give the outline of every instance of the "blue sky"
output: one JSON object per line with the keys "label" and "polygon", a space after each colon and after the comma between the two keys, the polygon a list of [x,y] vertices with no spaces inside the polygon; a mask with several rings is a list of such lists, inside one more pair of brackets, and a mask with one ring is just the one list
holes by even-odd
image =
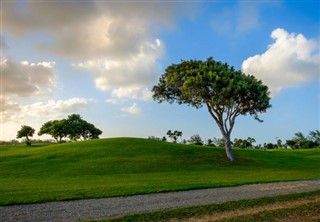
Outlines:
{"label": "blue sky", "polygon": [[319,87],[320,69],[319,41],[320,33],[320,1],[147,1],[64,1],[1,1],[1,140],[9,140],[14,138],[21,125],[26,124],[38,130],[47,120],[64,118],[73,113],[77,113],[103,131],[102,137],[114,137],[129,136],[133,137],[164,136],[169,129],[183,131],[183,137],[187,139],[194,134],[199,134],[205,139],[221,136],[218,128],[205,108],[197,110],[186,105],[168,104],[159,104],[152,100],[150,91],[167,66],[187,59],[205,59],[211,56],[216,60],[225,62],[244,72],[252,74],[269,86],[272,98],[272,107],[266,114],[262,114],[263,123],[259,123],[249,116],[238,117],[231,138],[255,137],[258,143],[275,142],[277,137],[284,141],[291,138],[296,131],[307,133],[320,128],[320,91]]}

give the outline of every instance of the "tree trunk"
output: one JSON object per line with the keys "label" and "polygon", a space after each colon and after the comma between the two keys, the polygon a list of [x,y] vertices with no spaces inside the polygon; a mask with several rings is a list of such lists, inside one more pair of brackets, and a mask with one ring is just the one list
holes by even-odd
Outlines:
{"label": "tree trunk", "polygon": [[26,138],[26,145],[30,146],[31,145],[30,140],[27,135]]}
{"label": "tree trunk", "polygon": [[225,143],[226,154],[227,156],[230,161],[234,161],[235,159],[233,154],[231,145],[230,136],[226,136],[224,137]]}

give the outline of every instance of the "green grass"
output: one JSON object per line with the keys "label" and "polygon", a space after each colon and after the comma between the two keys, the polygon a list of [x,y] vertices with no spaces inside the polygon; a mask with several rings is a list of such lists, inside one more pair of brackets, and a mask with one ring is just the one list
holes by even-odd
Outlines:
{"label": "green grass", "polygon": [[[179,221],[183,221],[190,218],[200,218],[203,216],[211,215],[238,210],[246,210],[251,208],[271,205],[289,201],[301,200],[302,199],[315,197],[320,195],[320,190],[316,191],[300,193],[271,197],[267,197],[236,201],[232,201],[219,204],[211,204],[177,209],[173,209],[151,212],[141,213],[118,217],[98,220],[93,220],[91,221],[108,222],[143,222],[158,221],[158,222],[174,220]],[[319,211],[319,202],[309,204],[307,208],[304,204],[302,207],[265,211],[259,213],[233,218],[222,220],[225,221],[250,221],[254,222],[259,221],[271,221],[277,218],[282,218],[288,216],[294,211],[297,215],[300,212],[306,213],[306,210],[312,211],[317,210]]]}
{"label": "green grass", "polygon": [[66,200],[72,199],[95,198],[157,192],[238,185],[261,182],[282,181],[320,178],[320,149],[300,150],[277,150],[269,151],[234,149],[236,162],[229,162],[226,157],[224,149],[168,143],[144,139],[124,138],[115,138],[42,146],[0,146],[0,170],[1,174],[0,189],[0,205]]}

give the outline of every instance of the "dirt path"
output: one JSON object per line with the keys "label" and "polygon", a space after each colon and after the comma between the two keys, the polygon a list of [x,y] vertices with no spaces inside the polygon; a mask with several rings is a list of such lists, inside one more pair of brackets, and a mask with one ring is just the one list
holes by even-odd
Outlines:
{"label": "dirt path", "polygon": [[220,203],[229,201],[281,195],[302,192],[311,191],[320,189],[320,179],[312,180],[284,182],[238,186],[236,187],[231,187],[208,189],[184,191],[143,195],[138,195],[126,197],[122,197],[95,199],[69,201],[34,204],[7,206],[0,207],[0,221],[13,222],[17,222],[22,221],[26,222],[49,221],[73,221],[90,220],[124,215],[134,213],[184,207],[214,203]]}

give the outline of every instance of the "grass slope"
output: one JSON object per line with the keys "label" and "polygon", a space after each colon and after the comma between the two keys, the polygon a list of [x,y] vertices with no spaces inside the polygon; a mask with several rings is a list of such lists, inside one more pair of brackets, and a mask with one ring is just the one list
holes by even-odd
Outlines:
{"label": "grass slope", "polygon": [[72,199],[91,198],[177,190],[227,186],[261,182],[320,178],[320,149],[304,150],[281,150],[267,151],[235,149],[236,162],[229,162],[225,156],[224,149],[177,144],[134,138],[114,138],[53,145],[28,147],[24,146],[0,146],[1,155],[0,162],[1,181],[0,192],[0,205],[52,201]]}

